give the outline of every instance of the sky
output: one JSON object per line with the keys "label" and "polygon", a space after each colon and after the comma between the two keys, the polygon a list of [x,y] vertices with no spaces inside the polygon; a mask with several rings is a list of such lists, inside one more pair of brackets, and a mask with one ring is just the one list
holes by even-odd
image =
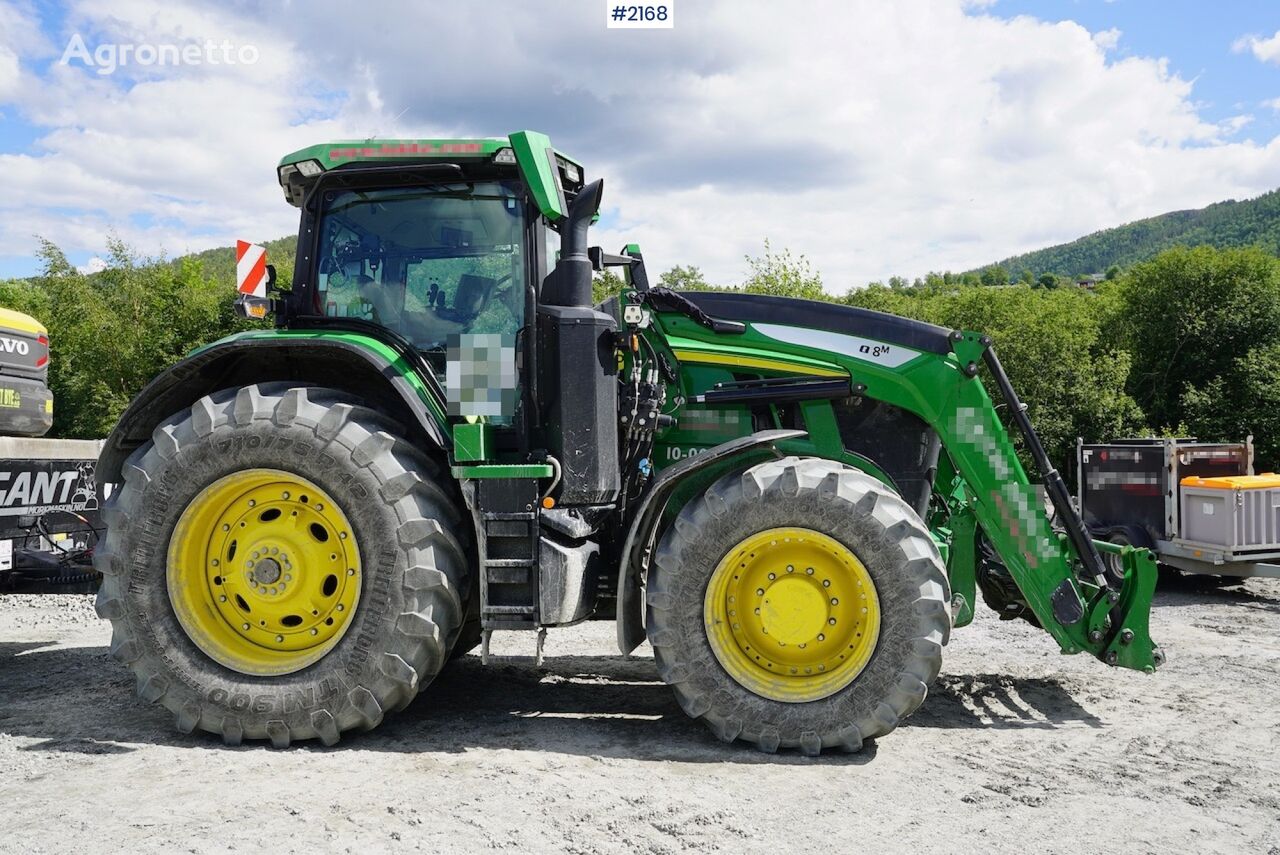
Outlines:
{"label": "sky", "polygon": [[[0,0],[0,277],[37,273],[39,237],[56,243],[82,270],[100,269],[113,235],[147,258],[296,233],[297,213],[281,196],[274,167],[285,152],[331,139],[499,136],[525,127],[543,131],[605,182],[604,206],[592,240],[610,250],[640,242],[652,271],[693,264],[718,285],[739,282],[765,242],[808,256],[833,294],[894,275],[966,269],[1146,216],[1261,194],[1280,186],[1280,3],[1174,0],[923,0],[781,3],[750,0],[674,0],[672,29],[606,29],[607,2],[299,2],[80,0],[65,3]],[[181,62],[155,62],[164,45]]]}

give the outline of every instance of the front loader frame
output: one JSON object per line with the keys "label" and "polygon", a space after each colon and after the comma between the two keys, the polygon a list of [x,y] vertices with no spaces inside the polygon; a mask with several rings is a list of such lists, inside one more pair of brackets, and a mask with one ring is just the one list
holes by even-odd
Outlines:
{"label": "front loader frame", "polygon": [[[809,376],[847,378],[852,395],[887,403],[915,414],[938,434],[944,452],[935,484],[946,484],[957,478],[964,511],[972,516],[968,537],[954,537],[948,547],[962,600],[956,616],[963,622],[973,619],[974,533],[980,527],[1002,560],[1036,618],[1066,653],[1088,652],[1106,663],[1152,672],[1163,658],[1148,632],[1148,614],[1156,580],[1156,562],[1145,549],[1124,552],[1124,579],[1106,579],[1097,550],[1112,550],[1089,539],[999,363],[989,339],[979,333],[947,330],[875,313],[843,309],[897,340],[881,344],[869,339],[805,330],[800,319],[778,315],[793,335],[780,333],[781,325],[750,320],[743,333],[728,336],[677,312],[657,313],[661,335],[649,333],[655,346],[666,350],[682,367],[716,365],[731,371],[771,371]],[[986,365],[1038,465],[1064,535],[1056,532],[978,375]],[[884,480],[885,476],[873,462],[845,454],[818,430],[773,443],[779,453],[836,458]],[[762,316],[793,308],[798,301],[756,297]],[[731,297],[687,294],[713,315]],[[682,373],[683,397],[696,397],[687,371]]]}

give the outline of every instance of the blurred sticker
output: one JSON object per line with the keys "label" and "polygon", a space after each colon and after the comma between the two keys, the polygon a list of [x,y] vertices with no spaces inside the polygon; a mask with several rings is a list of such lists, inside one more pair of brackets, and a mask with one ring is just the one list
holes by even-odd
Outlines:
{"label": "blurred sticker", "polygon": [[13,541],[8,539],[0,540],[0,570],[12,570],[13,566]]}
{"label": "blurred sticker", "polygon": [[449,415],[467,417],[507,417],[514,414],[517,396],[514,335],[495,333],[477,334],[469,333],[450,336],[447,344],[446,389]]}

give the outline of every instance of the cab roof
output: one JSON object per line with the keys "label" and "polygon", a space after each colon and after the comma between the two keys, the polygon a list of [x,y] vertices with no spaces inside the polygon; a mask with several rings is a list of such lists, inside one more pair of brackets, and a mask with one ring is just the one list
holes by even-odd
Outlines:
{"label": "cab roof", "polygon": [[528,129],[500,137],[449,139],[386,139],[340,140],[312,145],[285,155],[277,166],[278,179],[289,202],[295,206],[301,203],[305,186],[322,173],[353,164],[385,164],[391,162],[485,162],[516,166],[526,181],[543,211],[554,220],[563,215],[564,190],[575,192],[583,186],[583,169],[580,162],[554,149],[545,135]]}

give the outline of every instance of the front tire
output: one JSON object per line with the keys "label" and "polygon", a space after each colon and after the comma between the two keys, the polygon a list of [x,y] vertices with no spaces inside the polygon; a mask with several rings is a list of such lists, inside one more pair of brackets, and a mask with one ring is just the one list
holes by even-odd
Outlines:
{"label": "front tire", "polygon": [[685,506],[658,546],[647,589],[648,631],[660,676],[672,687],[682,708],[727,741],[741,739],[769,752],[796,746],[812,756],[828,746],[859,751],[865,741],[888,733],[920,705],[939,670],[950,627],[949,586],[939,553],[923,522],[897,494],[868,475],[825,460],[792,458],[760,464],[742,473],[726,476]]}
{"label": "front tire", "polygon": [[335,390],[268,384],[208,395],[162,424],[124,466],[124,482],[106,504],[107,535],[94,560],[104,579],[97,603],[99,614],[113,623],[111,654],[135,672],[139,697],[170,709],[181,732],[200,729],[219,734],[230,745],[245,739],[268,739],[278,747],[313,737],[333,745],[345,730],[378,726],[385,712],[401,709],[438,673],[448,656],[462,619],[469,568],[458,501],[435,481],[436,466],[396,434],[396,425]]}

